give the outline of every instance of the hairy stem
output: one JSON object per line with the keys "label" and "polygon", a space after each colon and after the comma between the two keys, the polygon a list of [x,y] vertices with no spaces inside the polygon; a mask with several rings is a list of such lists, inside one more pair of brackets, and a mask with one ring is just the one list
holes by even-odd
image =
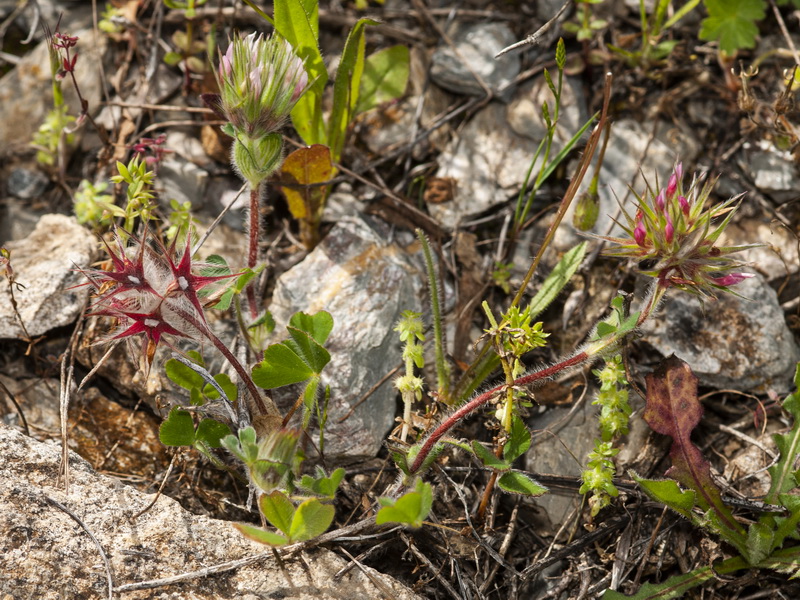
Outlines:
{"label": "hairy stem", "polygon": [[[254,269],[258,261],[258,251],[260,236],[260,201],[263,184],[259,184],[255,187],[251,187],[250,193],[249,216],[249,226],[248,230],[249,236],[248,257],[248,261],[247,265],[250,269]],[[253,281],[246,287],[246,292],[251,318],[254,319],[258,317],[258,310],[255,292],[256,288]]]}
{"label": "hairy stem", "polygon": [[[410,469],[410,473],[416,473],[420,468],[428,455],[439,440],[443,437],[459,422],[475,410],[493,399],[497,393],[505,389],[506,383],[495,387],[479,395],[456,410],[437,427],[424,442]],[[513,386],[525,386],[547,378],[567,369],[581,364],[594,357],[585,351],[582,351],[556,364],[528,374],[513,381]]]}
{"label": "hairy stem", "polygon": [[193,326],[213,344],[222,354],[236,372],[251,395],[261,416],[270,414],[279,415],[278,411],[271,399],[269,408],[268,408],[258,389],[253,382],[251,377],[247,371],[229,349],[210,329],[207,325],[188,312],[176,306],[169,306],[173,310]]}
{"label": "hairy stem", "polygon": [[452,400],[449,393],[450,383],[450,371],[445,359],[445,345],[440,300],[439,296],[440,284],[434,265],[429,240],[421,229],[417,229],[416,234],[422,246],[425,260],[429,283],[429,290],[431,303],[432,321],[434,332],[435,346],[435,356],[438,388],[438,392],[445,404],[451,404]]}

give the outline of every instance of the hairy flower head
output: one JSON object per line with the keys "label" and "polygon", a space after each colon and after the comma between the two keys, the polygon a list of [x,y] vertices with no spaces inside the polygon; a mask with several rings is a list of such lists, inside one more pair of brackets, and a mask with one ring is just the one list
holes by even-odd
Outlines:
{"label": "hairy flower head", "polygon": [[303,62],[294,52],[290,44],[278,36],[264,36],[253,33],[245,37],[237,37],[230,43],[225,54],[221,55],[218,76],[220,94],[217,107],[236,131],[252,138],[258,138],[277,131],[286,121],[293,107],[308,87],[309,80]]}
{"label": "hairy flower head", "polygon": [[142,337],[142,353],[148,367],[152,364],[156,348],[163,341],[170,342],[163,336],[197,338],[206,335],[207,326],[203,308],[198,292],[205,287],[221,280],[240,275],[204,276],[195,274],[198,265],[192,258],[189,238],[182,253],[178,252],[175,243],[166,248],[157,238],[154,245],[149,244],[145,234],[140,240],[130,236],[127,245],[117,233],[114,238],[115,249],[103,240],[108,256],[104,268],[82,270],[96,294],[90,315],[113,317],[119,326],[110,336],[111,340]]}
{"label": "hairy flower head", "polygon": [[729,223],[743,195],[734,197],[714,206],[710,206],[709,197],[717,179],[702,183],[696,175],[687,189],[684,185],[682,164],[678,163],[664,188],[655,190],[649,186],[641,196],[636,194],[637,208],[633,216],[623,209],[625,222],[620,224],[628,237],[601,237],[615,245],[605,251],[606,255],[628,257],[637,260],[641,273],[657,279],[664,288],[675,287],[700,296],[714,297],[716,291],[730,291],[730,287],[753,275],[735,271],[744,265],[730,255],[758,245],[728,246],[717,246],[718,239]]}

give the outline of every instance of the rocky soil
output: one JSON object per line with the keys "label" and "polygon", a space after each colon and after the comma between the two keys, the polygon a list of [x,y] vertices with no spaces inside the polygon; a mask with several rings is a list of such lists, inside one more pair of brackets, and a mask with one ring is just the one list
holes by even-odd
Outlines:
{"label": "rocky soil", "polygon": [[[629,593],[732,554],[732,549],[651,501],[629,479],[629,470],[661,478],[669,466],[669,440],[652,432],[642,418],[644,377],[672,353],[689,363],[699,380],[705,415],[694,437],[730,496],[754,500],[764,495],[775,447],[771,435],[792,425],[776,403],[790,392],[800,349],[800,102],[783,78],[800,59],[800,11],[790,4],[766,12],[755,47],[725,58],[716,43],[699,40],[702,4],[661,36],[676,43],[664,57],[631,62],[608,47],[641,48],[638,1],[592,4],[599,25],[589,39],[578,41],[568,24],[580,22],[572,2],[535,43],[496,59],[494,54],[536,32],[558,12],[562,2],[468,2],[386,0],[380,3],[322,2],[319,40],[332,75],[350,27],[364,14],[382,22],[366,29],[368,51],[400,43],[410,48],[410,78],[403,97],[359,116],[353,124],[322,220],[320,244],[307,250],[278,186],[270,186],[266,211],[268,276],[263,299],[278,325],[271,341],[279,341],[293,312],[327,310],[335,318],[324,381],[331,389],[324,458],[308,447],[306,464],[346,468],[331,532],[276,551],[243,538],[230,522],[261,523],[246,484],[190,449],[164,447],[158,428],[171,407],[189,402],[161,369],[171,350],[160,347],[148,374],[125,343],[105,357],[107,324],[85,316],[90,300],[82,270],[103,260],[102,229],[77,223],[73,207],[82,182],[105,184],[141,138],[165,135],[156,180],[159,219],[167,220],[172,201],[189,202],[198,229],[203,231],[238,194],[241,182],[231,168],[221,124],[199,99],[216,84],[210,72],[162,60],[188,22],[185,11],[160,2],[115,1],[111,32],[98,30],[89,2],[0,3],[0,246],[9,250],[13,272],[0,270],[0,474],[0,598],[239,598],[597,598],[608,588]],[[476,514],[490,474],[463,454],[448,451],[429,477],[436,499],[427,525],[417,529],[374,525],[377,502],[399,475],[387,449],[403,409],[391,380],[402,365],[402,348],[393,327],[405,309],[430,315],[425,267],[414,229],[423,229],[433,241],[441,274],[448,358],[456,378],[471,362],[486,324],[483,299],[499,312],[508,305],[552,223],[588,140],[586,132],[536,193],[528,221],[515,240],[509,236],[517,200],[546,127],[540,106],[553,100],[542,71],[555,73],[554,52],[561,35],[567,48],[564,90],[551,155],[555,155],[602,105],[606,73],[611,73],[609,131],[601,164],[595,159],[581,189],[598,173],[599,217],[588,234],[615,235],[620,204],[629,207],[646,182],[665,181],[679,160],[686,172],[716,177],[715,201],[745,193],[724,245],[761,243],[742,256],[754,276],[715,302],[673,292],[625,348],[634,414],[616,459],[620,497],[592,519],[577,480],[597,435],[596,381],[587,366],[535,388],[525,418],[534,442],[517,465],[551,490],[537,499],[494,493],[483,521]],[[618,290],[639,294],[646,284],[635,263],[603,257],[598,239],[574,228],[574,206],[556,232],[526,299],[568,249],[588,239],[587,259],[542,318],[549,344],[524,357],[529,366],[553,362],[583,341]],[[51,74],[42,23],[57,27],[78,38],[76,75],[89,115],[46,165],[30,142],[52,107]],[[740,571],[737,577],[715,579],[689,593],[692,598],[800,598],[800,585],[772,571]],[[196,42],[212,38],[223,48],[234,33],[271,29],[246,3],[207,0],[191,22]],[[241,264],[246,252],[243,200],[237,200],[199,252]],[[464,422],[456,437],[491,442],[496,422],[489,410]],[[416,408],[415,426],[424,431],[447,409],[428,393]],[[212,326],[236,350],[235,320],[221,315]],[[296,388],[275,396],[284,411],[296,401]],[[66,103],[75,115],[81,102],[65,80]],[[124,203],[124,189],[110,185],[103,192]],[[758,67],[744,89],[739,74],[754,64]],[[203,347],[214,369],[223,362]]]}

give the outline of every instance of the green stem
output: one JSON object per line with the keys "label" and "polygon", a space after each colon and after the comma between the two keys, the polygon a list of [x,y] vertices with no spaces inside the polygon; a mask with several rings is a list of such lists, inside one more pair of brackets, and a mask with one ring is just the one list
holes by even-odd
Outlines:
{"label": "green stem", "polygon": [[[576,194],[588,168],[603,131],[606,125],[611,91],[611,74],[607,72],[604,93],[604,102],[599,120],[590,137],[578,168],[571,180],[555,218],[547,232],[546,236],[512,302],[511,307],[519,305],[530,281],[536,271],[544,253],[551,242],[568,208]],[[476,358],[462,376],[456,388],[456,398],[459,398],[464,389],[467,389],[475,368],[484,359],[491,349],[491,344],[488,342],[483,345]]]}
{"label": "green stem", "polygon": [[442,323],[441,305],[439,295],[440,287],[433,261],[429,240],[421,229],[417,229],[416,233],[422,247],[426,265],[431,303],[432,320],[435,342],[435,352],[438,392],[445,404],[450,404],[452,400],[449,396],[450,382],[450,371],[445,359],[445,344]]}

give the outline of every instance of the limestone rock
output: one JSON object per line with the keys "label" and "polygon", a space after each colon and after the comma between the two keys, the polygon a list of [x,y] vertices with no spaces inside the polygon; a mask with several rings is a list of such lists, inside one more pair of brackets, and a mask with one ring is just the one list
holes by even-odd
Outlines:
{"label": "limestone rock", "polygon": [[[130,600],[192,598],[196,600],[254,600],[264,598],[372,600],[390,592],[393,598],[411,600],[417,596],[389,577],[367,567],[350,569],[340,577],[334,576],[347,563],[328,550],[318,549],[282,559],[282,566],[265,547],[244,538],[230,523],[188,513],[175,501],[163,495],[143,515],[133,518],[151,503],[153,496],[141,493],[111,477],[99,475],[82,459],[70,453],[70,486],[68,494],[59,484],[60,446],[56,443],[40,443],[5,425],[0,425],[0,512],[0,597],[52,600],[64,598],[108,598],[108,576],[98,549],[83,527],[47,500],[51,498],[72,511],[95,537],[108,558],[115,598]],[[239,569],[150,589],[125,591],[126,584],[172,576],[259,554],[263,558]]]}
{"label": "limestone rock", "polygon": [[[80,226],[74,218],[53,214],[43,216],[32,233],[27,238],[7,244],[17,282],[23,286],[15,288],[14,295],[20,315],[30,336],[39,336],[52,329],[70,324],[77,318],[83,309],[89,287],[69,289],[86,281],[84,276],[74,269],[88,267],[96,254],[96,241],[88,230]],[[0,338],[22,338],[25,334],[13,309],[8,285],[0,285]]]}
{"label": "limestone rock", "polygon": [[420,310],[419,294],[424,277],[401,248],[385,242],[382,235],[365,221],[359,218],[340,222],[313,252],[278,279],[270,308],[278,326],[276,330],[283,340],[287,335],[283,327],[297,310],[312,313],[326,309],[334,318],[334,328],[326,344],[332,359],[323,372],[323,382],[331,386],[328,424],[325,430],[326,455],[375,456],[393,423],[396,410],[396,391],[389,380],[356,408],[358,400],[388,372],[401,362],[401,345],[393,328],[403,310]]}

